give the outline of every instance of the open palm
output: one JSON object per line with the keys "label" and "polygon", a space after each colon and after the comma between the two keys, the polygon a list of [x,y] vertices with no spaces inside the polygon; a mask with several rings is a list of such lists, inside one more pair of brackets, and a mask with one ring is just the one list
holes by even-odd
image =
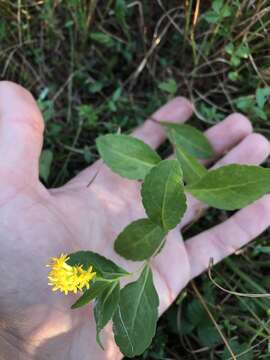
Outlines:
{"label": "open palm", "polygon": [[[129,270],[136,270],[140,264],[126,261],[113,252],[113,241],[121,230],[131,221],[145,216],[140,197],[140,183],[120,178],[99,161],[85,170],[63,187],[57,189],[47,190],[38,180],[38,161],[42,145],[43,121],[37,106],[30,93],[19,86],[8,82],[0,82],[0,141],[1,167],[0,220],[1,242],[0,265],[0,349],[2,359],[66,359],[116,360],[122,357],[114,343],[110,325],[104,330],[103,341],[106,351],[102,351],[95,343],[95,329],[90,306],[79,310],[70,310],[70,305],[76,300],[75,296],[52,293],[47,284],[47,270],[45,265],[50,257],[83,249],[89,249],[105,255]],[[154,279],[160,298],[160,312],[164,311],[188,282],[207,268],[211,257],[217,262],[254,238],[270,225],[270,197],[266,196],[255,203],[240,211],[223,223],[184,242],[180,233],[181,228],[197,218],[205,207],[196,200],[188,196],[188,210],[180,226],[169,233],[165,249],[153,261]],[[259,164],[268,157],[270,149],[268,141],[262,136],[252,133],[250,122],[240,114],[232,114],[222,122],[208,130],[206,134],[215,149],[217,158],[224,157],[216,164],[237,163]],[[192,105],[185,98],[175,98],[151,116],[156,120],[180,122],[186,121],[192,113]],[[132,133],[156,149],[165,138],[162,128],[150,119]]]}

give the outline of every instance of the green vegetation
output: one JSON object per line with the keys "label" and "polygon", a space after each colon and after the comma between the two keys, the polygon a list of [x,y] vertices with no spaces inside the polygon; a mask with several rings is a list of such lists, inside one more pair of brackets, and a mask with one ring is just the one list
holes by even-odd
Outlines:
{"label": "green vegetation", "polygon": [[[121,129],[126,132],[143,121],[153,111],[170,98],[179,95],[190,97],[197,108],[191,123],[202,130],[210,125],[218,122],[233,111],[241,111],[249,116],[255,129],[267,136],[270,132],[269,121],[270,70],[269,41],[270,8],[267,0],[252,2],[248,0],[180,1],[174,0],[164,1],[158,0],[141,2],[120,0],[99,1],[75,0],[21,0],[16,1],[0,0],[0,78],[16,81],[31,90],[38,100],[46,121],[46,135],[40,170],[44,182],[49,186],[59,186],[98,157],[94,139],[98,136]],[[157,333],[150,349],[140,359],[185,359],[189,360],[230,359],[230,355],[215,326],[221,329],[235,355],[242,360],[269,359],[270,319],[270,298],[239,297],[221,292],[209,279],[206,273],[183,291],[176,302],[160,320]],[[270,293],[269,266],[269,234],[265,233],[255,242],[214,269],[213,275],[217,283],[229,290],[245,293]],[[228,217],[229,213],[212,210],[198,223],[185,231],[185,237],[198,232]],[[165,155],[168,150],[165,145],[160,151]],[[215,318],[215,324],[209,314]]]}

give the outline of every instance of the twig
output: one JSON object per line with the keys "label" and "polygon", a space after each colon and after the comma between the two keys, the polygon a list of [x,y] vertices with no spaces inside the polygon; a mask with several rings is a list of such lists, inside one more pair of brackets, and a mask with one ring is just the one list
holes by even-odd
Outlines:
{"label": "twig", "polygon": [[197,296],[202,305],[207,313],[209,317],[213,323],[220,336],[223,341],[233,360],[237,360],[237,359],[230,346],[226,338],[223,334],[220,328],[209,309],[206,303],[203,298],[194,282],[195,281],[191,281],[191,285]]}
{"label": "twig", "polygon": [[226,289],[220,285],[213,279],[212,274],[212,270],[214,262],[213,258],[211,258],[209,264],[208,271],[208,275],[210,280],[216,287],[225,292],[229,294],[242,297],[255,298],[265,298],[270,297],[270,294],[268,293],[262,294],[246,293],[242,293]]}

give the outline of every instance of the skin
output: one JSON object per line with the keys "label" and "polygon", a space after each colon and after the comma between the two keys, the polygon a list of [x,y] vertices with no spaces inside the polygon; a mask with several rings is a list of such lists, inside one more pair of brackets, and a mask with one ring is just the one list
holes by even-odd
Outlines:
{"label": "skin", "polygon": [[[1,159],[0,226],[1,242],[0,265],[0,339],[1,359],[59,359],[118,360],[122,357],[114,343],[110,325],[103,332],[104,353],[95,343],[95,330],[91,306],[78,310],[69,310],[70,305],[76,300],[76,296],[53,293],[47,283],[48,269],[45,265],[50,257],[83,249],[91,249],[110,258],[130,271],[136,270],[141,264],[124,261],[113,250],[113,242],[118,233],[131,221],[145,216],[140,199],[140,183],[126,180],[113,173],[99,161],[89,167],[61,188],[48,190],[38,180],[38,159],[42,148],[44,124],[35,101],[29,92],[18,85],[8,82],[0,82],[0,147]],[[216,263],[246,244],[266,229],[270,222],[270,197],[268,195],[240,211],[224,222],[184,242],[180,232],[182,228],[199,217],[207,207],[188,195],[188,209],[180,226],[169,233],[165,247],[153,262],[154,279],[160,298],[160,313],[164,312],[187,283],[207,268],[211,257]],[[240,114],[232,114],[219,124],[209,129],[206,134],[216,151],[217,165],[231,163],[261,164],[268,156],[270,149],[269,143],[263,136],[253,133],[249,120]],[[192,105],[185,99],[180,97],[171,101],[151,116],[156,120],[183,122],[192,115]],[[166,136],[160,126],[149,119],[132,133],[155,148],[163,142]],[[95,180],[87,187],[97,172]]]}

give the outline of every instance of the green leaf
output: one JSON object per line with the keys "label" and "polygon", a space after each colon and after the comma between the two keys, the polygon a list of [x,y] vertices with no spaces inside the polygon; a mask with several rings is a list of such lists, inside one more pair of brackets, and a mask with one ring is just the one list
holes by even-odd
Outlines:
{"label": "green leaf", "polygon": [[122,94],[122,88],[120,87],[116,89],[112,95],[112,100],[113,102],[117,102],[120,98]]}
{"label": "green leaf", "polygon": [[241,110],[244,111],[248,111],[253,108],[254,104],[254,101],[252,96],[243,96],[245,97],[240,97],[235,100],[236,107]]}
{"label": "green leaf", "polygon": [[120,300],[119,305],[113,318],[113,329],[115,337],[115,340],[121,351],[125,356],[132,357],[142,354],[146,348],[148,348],[151,343],[156,330],[156,326],[158,318],[158,308],[159,302],[158,295],[154,286],[152,272],[150,268],[146,267],[137,281],[127,285],[127,286],[120,291]]}
{"label": "green leaf", "polygon": [[241,44],[237,49],[235,53],[236,56],[244,59],[247,59],[250,54],[250,52],[249,47],[245,44]]}
{"label": "green leaf", "polygon": [[94,94],[97,93],[98,93],[103,89],[104,85],[104,83],[100,81],[95,81],[95,82],[90,84],[89,87],[89,91]]}
{"label": "green leaf", "polygon": [[175,80],[173,79],[169,79],[163,82],[162,82],[158,85],[159,89],[167,92],[171,94],[175,94],[177,91],[177,84]]}
{"label": "green leaf", "polygon": [[241,61],[241,60],[238,56],[234,55],[233,54],[230,61],[232,66],[236,67],[240,65]]}
{"label": "green leaf", "polygon": [[110,48],[111,47],[113,47],[114,43],[113,38],[108,35],[104,33],[100,32],[94,32],[90,34],[90,38],[98,43]]}
{"label": "green leaf", "polygon": [[207,118],[210,123],[216,123],[223,119],[224,117],[224,115],[220,112],[218,111],[216,107],[207,105],[206,103],[200,102],[198,104],[198,108],[199,112],[203,115],[204,118]]}
{"label": "green leaf", "polygon": [[234,44],[232,43],[230,43],[225,46],[225,50],[228,54],[232,55],[234,51]]}
{"label": "green leaf", "polygon": [[214,11],[218,13],[220,12],[222,8],[224,3],[223,4],[223,0],[214,0],[212,3],[212,7]]}
{"label": "green leaf", "polygon": [[239,78],[239,73],[236,71],[230,71],[228,74],[228,78],[232,81],[237,81]]}
{"label": "green leaf", "polygon": [[187,319],[191,322],[194,327],[198,327],[204,324],[208,324],[209,320],[209,318],[205,310],[201,304],[197,299],[193,299],[188,305],[186,313]]}
{"label": "green leaf", "polygon": [[43,150],[40,157],[39,168],[39,173],[41,178],[46,182],[47,182],[48,178],[49,178],[51,166],[53,159],[53,154],[51,150]]}
{"label": "green leaf", "polygon": [[264,110],[256,106],[255,105],[252,109],[255,115],[261,119],[266,121],[267,119],[267,115],[264,111]]}
{"label": "green leaf", "polygon": [[221,18],[225,18],[231,16],[232,14],[231,8],[227,5],[223,5],[225,6],[223,7],[221,12],[220,15]]}
{"label": "green leaf", "polygon": [[98,281],[98,280],[94,282],[89,289],[85,291],[81,297],[71,306],[71,309],[74,309],[79,308],[87,304],[98,296],[104,291],[106,287],[111,286],[111,282],[102,281]]}
{"label": "green leaf", "polygon": [[204,17],[207,22],[211,24],[215,24],[219,21],[220,17],[220,16],[213,11],[208,11],[205,15]]}
{"label": "green leaf", "polygon": [[143,179],[153,166],[154,166],[162,160],[157,153],[146,144],[140,140],[126,135],[111,134],[99,137],[96,141],[99,153],[106,164],[108,166],[115,172],[124,177],[131,179]]}
{"label": "green leaf", "polygon": [[256,100],[257,104],[260,109],[263,109],[266,101],[267,97],[270,96],[270,87],[266,87],[264,88],[258,88],[256,91]]}
{"label": "green leaf", "polygon": [[120,278],[129,274],[128,272],[114,263],[110,260],[96,253],[89,251],[79,251],[69,255],[70,259],[66,262],[71,266],[78,265],[83,265],[83,269],[87,269],[91,266],[93,266],[93,271],[97,272],[97,276],[102,277],[108,280],[112,280]]}
{"label": "green leaf", "polygon": [[216,328],[211,324],[212,325],[206,325],[202,324],[202,325],[198,327],[197,331],[199,340],[201,345],[207,347],[213,347],[218,345],[222,343],[222,340]]}
{"label": "green leaf", "polygon": [[90,105],[81,105],[76,109],[78,109],[79,117],[90,125],[95,125],[97,122],[98,118],[98,114],[96,110]]}
{"label": "green leaf", "polygon": [[125,0],[116,0],[114,9],[115,13],[117,19],[120,24],[124,29],[125,30],[127,29],[126,14],[127,9]]}
{"label": "green leaf", "polygon": [[107,324],[112,318],[116,310],[119,303],[120,295],[120,287],[119,282],[115,282],[105,289],[102,293],[96,300],[94,307],[94,315],[96,323],[97,341],[103,349],[100,338],[100,332]]}
{"label": "green leaf", "polygon": [[183,178],[182,170],[177,160],[162,160],[157,166],[152,169],[146,177],[141,191],[142,199],[145,210],[150,220],[159,225],[165,230],[167,231],[174,228],[179,222],[186,210],[186,198],[184,193]]}
{"label": "green leaf", "polygon": [[[252,348],[249,344],[245,343],[241,344],[236,340],[234,339],[229,341],[230,348],[231,348],[237,359],[242,360],[252,360],[256,358]],[[226,348],[225,348],[222,355],[222,360],[227,360],[231,358],[231,355],[228,349]]]}
{"label": "green leaf", "polygon": [[211,145],[208,140],[202,132],[195,128],[189,125],[185,124],[180,124],[168,123],[162,122],[162,124],[168,132],[169,139],[173,144],[182,146],[184,149],[192,155],[198,158],[208,158],[212,157],[214,153]]}
{"label": "green leaf", "polygon": [[186,184],[190,184],[196,182],[201,178],[206,175],[207,171],[205,167],[200,163],[198,162],[196,158],[184,150],[181,146],[177,145],[176,146],[176,155],[179,162],[183,170],[184,180]]}
{"label": "green leaf", "polygon": [[116,252],[123,257],[130,260],[137,261],[141,261],[150,258],[161,245],[165,236],[166,236],[166,232],[161,227],[147,219],[140,219],[133,222],[126,227],[118,236],[115,242],[114,247]]}
{"label": "green leaf", "polygon": [[266,169],[258,166],[240,165],[232,164],[214,170],[208,171],[206,175],[197,182],[186,187],[186,190],[201,201],[219,209],[230,210],[236,210],[244,207],[258,199],[270,191],[270,169]]}

